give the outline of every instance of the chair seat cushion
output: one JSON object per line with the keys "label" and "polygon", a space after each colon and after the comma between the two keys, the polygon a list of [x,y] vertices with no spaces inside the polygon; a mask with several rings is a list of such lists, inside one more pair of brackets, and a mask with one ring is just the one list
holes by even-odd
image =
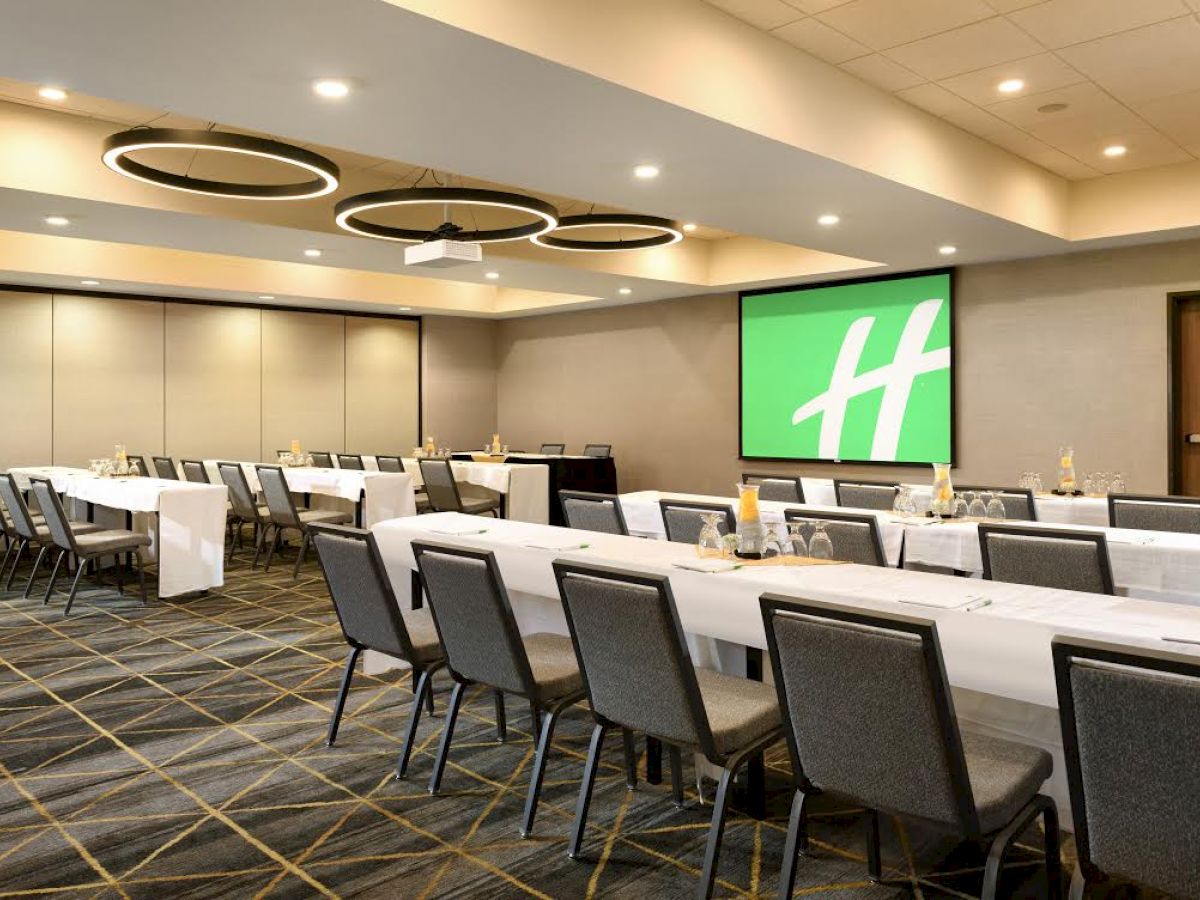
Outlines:
{"label": "chair seat cushion", "polygon": [[717,749],[722,755],[729,755],[748,746],[781,725],[781,717],[775,687],[753,680],[726,675],[712,670],[698,668],[695,674]]}
{"label": "chair seat cushion", "polygon": [[999,738],[963,731],[961,735],[965,759],[982,831],[987,833],[1004,828],[1039,791],[1052,772],[1053,764],[1049,753],[1041,749]]}
{"label": "chair seat cushion", "polygon": [[427,664],[444,656],[438,633],[429,609],[426,607],[421,609],[405,612],[403,616],[415,654],[417,658],[416,662]]}
{"label": "chair seat cushion", "polygon": [[[77,536],[97,532],[101,530],[101,526],[94,523],[80,522],[72,521],[69,523],[73,533]],[[39,543],[52,543],[52,537],[48,526],[44,524],[44,519],[35,518],[34,523]]]}
{"label": "chair seat cushion", "polygon": [[545,698],[559,698],[582,690],[582,681],[572,643],[569,637],[547,633],[533,633],[522,637],[535,683]]}
{"label": "chair seat cushion", "polygon": [[468,514],[477,514],[485,512],[493,511],[498,509],[498,502],[484,498],[463,498],[461,502],[463,507],[462,512]]}
{"label": "chair seat cushion", "polygon": [[333,510],[321,510],[299,509],[298,515],[302,524],[306,525],[315,523],[334,524],[347,523],[353,521],[352,513]]}
{"label": "chair seat cushion", "polygon": [[76,543],[82,555],[97,555],[135,549],[151,544],[151,539],[147,534],[118,529],[97,531],[83,534],[76,534]]}

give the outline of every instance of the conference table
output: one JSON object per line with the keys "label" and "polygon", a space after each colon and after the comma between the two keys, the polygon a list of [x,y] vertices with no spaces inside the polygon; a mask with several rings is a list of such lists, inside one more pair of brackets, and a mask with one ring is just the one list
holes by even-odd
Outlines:
{"label": "conference table", "polygon": [[[1055,757],[1055,773],[1046,789],[1064,811],[1069,810],[1050,645],[1055,634],[1113,641],[1200,656],[1200,610],[1181,605],[947,576],[926,572],[848,564],[790,567],[755,566],[714,574],[679,569],[676,564],[697,559],[690,545],[446,513],[383,522],[372,528],[402,612],[411,610],[414,562],[411,541],[424,540],[493,551],[505,582],[521,632],[567,632],[551,564],[557,558],[601,563],[669,577],[681,621],[697,664],[740,675],[766,645],[757,598],[765,591],[863,608],[904,613],[935,619],[961,727],[1045,748]],[[373,672],[389,666],[392,661],[377,654],[368,662]]]}
{"label": "conference table", "polygon": [[110,528],[132,528],[150,536],[147,558],[158,563],[158,596],[164,598],[199,592],[223,585],[224,549],[227,491],[223,483],[201,484],[145,477],[102,478],[85,469],[57,466],[10,468],[20,490],[28,490],[30,477],[48,478],[56,491],[74,501],[77,515],[82,505],[88,519]]}
{"label": "conference table", "polygon": [[[545,524],[551,520],[549,481],[550,469],[544,466],[529,466],[499,461],[452,458],[450,462],[454,477],[464,495],[472,496],[471,485],[498,494],[501,502],[501,515],[508,519]],[[403,458],[402,465],[419,487],[424,485],[418,460],[414,458]],[[363,457],[364,465],[368,465],[368,460],[377,467],[374,457]]]}

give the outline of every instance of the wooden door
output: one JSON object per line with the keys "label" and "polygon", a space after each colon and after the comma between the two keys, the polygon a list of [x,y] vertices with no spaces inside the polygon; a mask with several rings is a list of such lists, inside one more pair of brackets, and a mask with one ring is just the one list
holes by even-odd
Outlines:
{"label": "wooden door", "polygon": [[1177,351],[1175,359],[1175,382],[1176,394],[1175,425],[1171,439],[1176,443],[1178,465],[1176,491],[1187,496],[1200,496],[1200,297],[1190,297],[1179,301],[1177,321]]}

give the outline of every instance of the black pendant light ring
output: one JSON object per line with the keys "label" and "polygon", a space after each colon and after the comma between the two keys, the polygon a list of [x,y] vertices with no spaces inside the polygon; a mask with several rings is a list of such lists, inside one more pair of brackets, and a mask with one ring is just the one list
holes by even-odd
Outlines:
{"label": "black pendant light ring", "polygon": [[[441,236],[460,241],[482,243],[508,241],[537,236],[554,229],[559,223],[557,211],[551,204],[536,198],[509,192],[459,187],[424,187],[369,192],[344,199],[335,205],[335,221],[339,227],[362,236],[396,241],[421,242]],[[360,214],[371,210],[412,205],[436,205],[440,204],[505,208],[534,216],[535,222],[507,228],[471,230],[444,227],[432,230],[411,229],[373,223],[360,218]]]}
{"label": "black pendant light ring", "polygon": [[[203,194],[230,198],[279,200],[314,198],[336,191],[340,176],[339,166],[323,156],[283,142],[245,135],[214,131],[156,128],[136,128],[111,135],[105,142],[102,158],[105,165],[122,175],[163,187]],[[150,149],[187,149],[224,152],[276,161],[303,170],[312,177],[307,180],[283,184],[263,184],[226,182],[195,178],[166,171],[132,160],[129,153]]]}
{"label": "black pendant light ring", "polygon": [[609,252],[651,248],[673,244],[683,239],[683,232],[677,222],[659,217],[631,214],[589,214],[562,217],[555,232],[593,228],[620,228],[653,232],[652,236],[627,240],[591,240],[559,237],[555,234],[547,233],[531,237],[532,243],[555,249],[586,252]]}

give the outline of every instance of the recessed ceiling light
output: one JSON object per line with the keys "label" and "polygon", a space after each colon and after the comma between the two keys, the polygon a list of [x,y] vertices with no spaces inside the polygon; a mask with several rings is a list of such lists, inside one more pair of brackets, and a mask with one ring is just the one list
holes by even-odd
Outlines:
{"label": "recessed ceiling light", "polygon": [[957,247],[953,245],[943,245],[938,248],[938,252],[942,255],[947,256],[955,254],[957,251]]}
{"label": "recessed ceiling light", "polygon": [[683,231],[689,233],[693,232],[697,229],[697,225],[694,223],[685,223],[682,227]]}
{"label": "recessed ceiling light", "polygon": [[1025,83],[1022,79],[1016,78],[1011,78],[1001,81],[997,86],[997,90],[1002,93],[1007,94],[1011,94],[1019,92],[1025,87]]}
{"label": "recessed ceiling light", "polygon": [[311,258],[316,258],[322,256],[322,250],[314,248],[308,248],[303,251],[305,256]]}
{"label": "recessed ceiling light", "polygon": [[1124,156],[1127,152],[1127,147],[1119,144],[1106,146],[1103,150],[1103,155],[1110,158],[1116,158]]}
{"label": "recessed ceiling light", "polygon": [[1069,107],[1069,104],[1061,102],[1054,102],[1037,107],[1037,112],[1044,114],[1051,114],[1064,111]]}
{"label": "recessed ceiling light", "polygon": [[271,300],[275,299],[275,295],[259,295],[258,298],[260,300]]}
{"label": "recessed ceiling light", "polygon": [[44,218],[45,224],[56,227],[64,227],[69,225],[70,221],[67,217],[59,215],[51,215]]}
{"label": "recessed ceiling light", "polygon": [[66,99],[67,93],[64,89],[53,86],[43,86],[38,90],[38,94],[42,99],[55,102],[60,102]]}
{"label": "recessed ceiling light", "polygon": [[630,295],[633,291],[627,287],[623,287],[619,289],[619,294],[624,295]]}
{"label": "recessed ceiling light", "polygon": [[837,225],[840,221],[840,216],[830,213],[828,214],[824,214],[818,217],[817,221],[819,225],[827,227]]}
{"label": "recessed ceiling light", "polygon": [[486,279],[492,280],[496,280],[500,278],[500,272],[490,271],[484,274]]}
{"label": "recessed ceiling light", "polygon": [[97,286],[101,283],[98,280],[88,279],[86,280],[82,280],[80,283],[85,286]]}
{"label": "recessed ceiling light", "polygon": [[322,78],[314,81],[312,85],[313,92],[324,99],[344,99],[350,92],[350,85],[346,81],[339,79]]}
{"label": "recessed ceiling light", "polygon": [[397,307],[397,310],[402,312],[411,311],[412,308],[408,306],[399,306],[401,307]]}
{"label": "recessed ceiling light", "polygon": [[633,171],[636,178],[644,180],[655,179],[660,173],[658,166],[647,164],[643,164],[635,167]]}

